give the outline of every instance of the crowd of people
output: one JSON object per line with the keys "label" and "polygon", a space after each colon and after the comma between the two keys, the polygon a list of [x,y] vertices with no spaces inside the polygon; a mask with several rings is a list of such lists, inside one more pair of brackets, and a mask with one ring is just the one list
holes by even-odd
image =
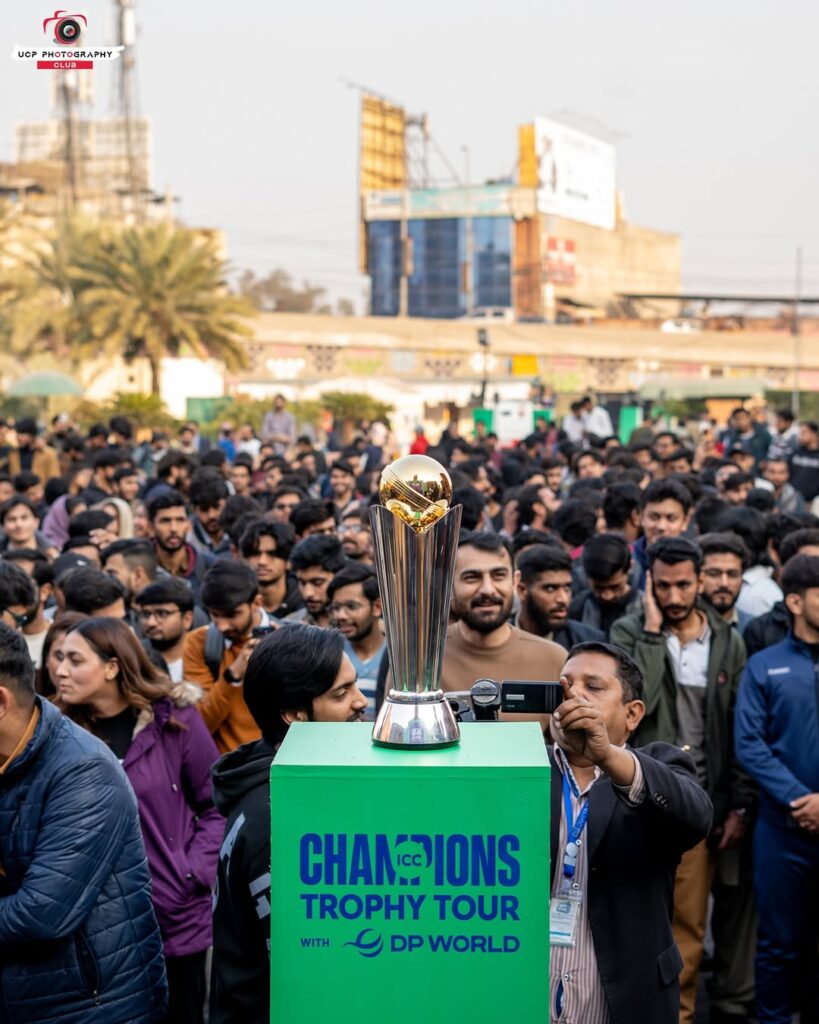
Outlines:
{"label": "crowd of people", "polygon": [[[206,441],[195,423],[138,440],[134,425],[121,416],[82,432],[64,415],[44,431],[31,419],[0,423],[0,981],[7,1021],[202,1023],[207,1004],[211,1024],[268,1020],[270,889],[268,775],[276,751],[293,721],[372,721],[391,683],[369,520],[384,463],[392,457],[386,424],[364,424],[349,445],[300,437],[280,395],[258,434],[247,424]],[[643,427],[621,442],[606,410],[583,398],[557,427],[541,419],[534,433],[507,449],[482,425],[468,438],[449,426],[434,445],[419,427],[410,449],[445,464],[463,512],[442,678],[444,691],[467,691],[479,677],[564,681],[566,700],[554,716],[539,719],[565,785],[558,851],[574,843],[606,779],[622,819],[609,844],[590,845],[572,865],[557,852],[554,894],[569,877],[589,881],[566,943],[552,946],[551,1021],[590,1024],[642,1018],[630,1001],[638,990],[657,1021],[694,1021],[705,953],[710,961],[710,1020],[816,1021],[819,844],[819,425],[779,412],[734,410],[725,429]],[[602,875],[621,896],[601,896]],[[645,918],[622,895],[633,890]]]}

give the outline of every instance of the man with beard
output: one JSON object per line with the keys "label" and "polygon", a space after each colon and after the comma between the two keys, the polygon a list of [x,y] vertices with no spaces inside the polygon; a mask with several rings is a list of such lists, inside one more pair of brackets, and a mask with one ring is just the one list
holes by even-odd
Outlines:
{"label": "man with beard", "polygon": [[134,603],[142,635],[153,650],[161,657],[165,672],[175,684],[184,679],[183,664],[184,644],[185,638],[193,623],[194,613],[194,599],[191,589],[179,579],[164,578],[143,588],[137,596]]}
{"label": "man with beard", "polygon": [[191,518],[191,542],[202,551],[217,556],[229,553],[230,547],[229,539],[219,519],[229,497],[229,491],[224,479],[212,470],[200,471],[195,472],[190,484],[189,495],[194,514]]}
{"label": "man with beard", "polygon": [[242,558],[256,574],[262,598],[262,606],[270,616],[281,619],[303,607],[303,602],[295,576],[287,571],[288,562],[295,543],[295,535],[293,529],[288,523],[272,522],[266,519],[255,519],[246,526],[239,542],[239,549]]}
{"label": "man with beard", "polygon": [[176,490],[167,490],[159,494],[148,502],[147,511],[159,566],[170,575],[187,580],[196,595],[200,591],[206,571],[213,561],[212,557],[185,541],[191,527],[184,496]]}
{"label": "man with beard", "polygon": [[386,642],[381,626],[381,605],[378,583],[374,570],[367,566],[358,564],[350,564],[340,571],[332,580],[327,589],[331,625],[338,629],[345,638],[345,651],[357,672],[358,684],[368,703],[368,714],[371,719],[375,717],[377,683],[382,660],[386,650]]}
{"label": "man with beard", "polygon": [[214,801],[226,819],[224,842],[219,855],[214,905],[214,935],[209,1024],[268,1021],[270,996],[270,930],[271,880],[269,779],[273,759],[292,722],[360,722],[367,702],[357,686],[355,669],[344,652],[344,641],[338,631],[307,626],[285,625],[263,639],[251,657],[245,676],[245,697],[261,739],[221,758],[213,769]]}
{"label": "man with beard", "polygon": [[746,544],[734,533],[710,533],[702,536],[698,542],[703,558],[700,574],[701,597],[711,605],[726,622],[736,627],[741,635],[752,617],[735,607],[742,585],[743,573],[751,561]]}
{"label": "man with beard", "polygon": [[138,594],[156,578],[158,565],[155,548],[150,541],[132,539],[115,541],[101,552],[102,569],[109,575],[117,579],[126,590],[126,603],[130,607]]}
{"label": "man with beard", "polygon": [[591,538],[584,546],[581,562],[589,585],[587,589],[580,591],[571,602],[569,614],[572,619],[585,625],[602,631],[607,638],[614,623],[624,616],[639,612],[642,606],[642,595],[629,583],[632,572],[632,559],[628,544],[620,534],[606,533]]}
{"label": "man with beard", "polygon": [[[684,962],[681,978],[681,1024],[692,1024],[706,927],[708,901],[720,851],[738,848],[746,834],[748,815],[755,802],[753,785],[737,763],[733,750],[733,708],[746,657],[742,640],[711,605],[699,601],[702,554],[696,545],[682,537],[667,537],[648,548],[649,568],[643,612],[616,621],[611,631],[611,641],[632,656],[644,674],[646,714],[634,734],[633,744],[637,747],[654,742],[668,742],[692,754],[700,782],[714,804],[714,821],[709,837],[684,855],[677,873],[674,900],[674,935]],[[722,992],[725,1001],[730,1003],[732,993]]]}
{"label": "man with beard", "polygon": [[[250,656],[258,640],[253,631],[271,627],[270,618],[263,609],[256,576],[249,565],[231,558],[220,558],[207,570],[201,590],[201,601],[211,618],[211,624],[186,634],[183,650],[183,675],[186,680],[199,684],[204,691],[204,696],[198,707],[220,750],[225,753],[239,746],[259,739],[260,733],[244,701],[243,682]],[[220,644],[221,653],[215,660],[210,655],[214,639]]]}
{"label": "man with beard", "polygon": [[286,620],[311,625],[328,626],[330,621],[327,589],[332,579],[347,564],[338,537],[319,535],[310,537],[298,543],[291,554],[290,565],[297,579],[304,607],[288,616]]}
{"label": "man with beard", "polygon": [[555,642],[568,650],[578,643],[605,639],[602,631],[570,619],[569,612],[572,579],[571,558],[563,549],[552,545],[534,544],[521,552],[516,563],[520,578],[517,586],[520,608],[514,623],[525,631]]}
{"label": "man with beard", "polygon": [[[468,690],[478,678],[529,680],[558,680],[567,652],[557,644],[510,625],[515,591],[518,581],[509,544],[498,534],[475,531],[462,536],[456,556],[451,611],[456,620],[448,629],[442,675],[442,687],[445,691]],[[549,722],[545,716],[530,716],[545,729]],[[527,720],[527,716],[515,716],[516,721]]]}
{"label": "man with beard", "polygon": [[368,505],[363,508],[359,506],[348,511],[342,516],[338,531],[344,553],[346,557],[354,561],[369,564],[373,563],[373,549],[369,515],[370,509]]}

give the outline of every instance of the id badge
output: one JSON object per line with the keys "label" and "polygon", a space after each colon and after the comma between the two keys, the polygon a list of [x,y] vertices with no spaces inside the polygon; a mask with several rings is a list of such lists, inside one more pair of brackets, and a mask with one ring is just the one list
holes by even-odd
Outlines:
{"label": "id badge", "polygon": [[582,894],[580,890],[573,889],[567,890],[562,889],[552,896],[550,907],[550,943],[555,946],[574,947],[576,939],[577,924],[582,900]]}

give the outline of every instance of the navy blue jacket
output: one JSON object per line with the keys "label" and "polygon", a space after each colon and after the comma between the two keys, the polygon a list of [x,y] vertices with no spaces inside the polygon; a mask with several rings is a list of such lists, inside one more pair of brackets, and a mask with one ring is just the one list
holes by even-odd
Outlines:
{"label": "navy blue jacket", "polygon": [[735,717],[735,747],[738,760],[760,786],[759,815],[780,824],[790,820],[790,801],[819,790],[819,676],[809,648],[790,633],[785,640],[754,655],[747,663],[738,694]]}
{"label": "navy blue jacket", "polygon": [[64,717],[54,706],[37,697],[41,716],[32,739],[0,779],[0,1024],[152,1024],[162,1019],[167,993],[161,941],[151,901],[150,881],[133,793],[115,757],[99,740]]}

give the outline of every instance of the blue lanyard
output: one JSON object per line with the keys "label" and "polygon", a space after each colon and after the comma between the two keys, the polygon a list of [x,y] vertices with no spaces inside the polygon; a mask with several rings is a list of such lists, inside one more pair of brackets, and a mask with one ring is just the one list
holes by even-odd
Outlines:
{"label": "blue lanyard", "polygon": [[589,803],[588,798],[581,808],[576,821],[573,822],[572,800],[572,791],[576,797],[580,796],[573,782],[568,778],[568,774],[564,774],[562,782],[564,806],[567,825],[568,837],[563,860],[563,874],[565,878],[572,878],[575,874],[577,861],[579,853],[579,841],[588,819],[589,809]]}

